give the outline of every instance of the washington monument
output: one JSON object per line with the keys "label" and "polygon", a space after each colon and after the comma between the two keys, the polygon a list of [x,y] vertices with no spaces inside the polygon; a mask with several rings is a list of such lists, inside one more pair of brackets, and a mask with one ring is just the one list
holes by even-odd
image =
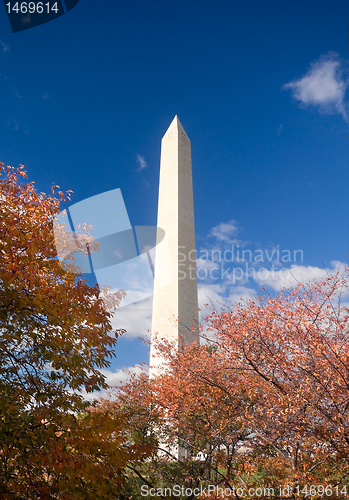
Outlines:
{"label": "washington monument", "polygon": [[[163,361],[152,344],[156,337],[179,342],[183,337],[183,343],[187,344],[199,339],[198,308],[194,216],[191,153],[191,142],[176,115],[161,142],[161,153],[157,226],[165,231],[166,246],[159,245],[156,250],[154,278],[154,285],[150,359],[150,376],[156,375],[159,371],[159,366]],[[165,275],[170,277],[165,286],[160,287],[159,284]]]}

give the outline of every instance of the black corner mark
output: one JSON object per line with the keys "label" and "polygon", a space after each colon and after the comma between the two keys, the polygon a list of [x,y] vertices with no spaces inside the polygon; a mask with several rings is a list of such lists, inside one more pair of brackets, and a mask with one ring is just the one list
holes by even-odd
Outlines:
{"label": "black corner mark", "polygon": [[[25,1],[3,0],[13,33],[14,33],[29,29],[53,20],[61,16],[65,13],[63,7],[62,0]],[[66,11],[68,11],[75,7],[78,4],[79,0],[65,0]]]}

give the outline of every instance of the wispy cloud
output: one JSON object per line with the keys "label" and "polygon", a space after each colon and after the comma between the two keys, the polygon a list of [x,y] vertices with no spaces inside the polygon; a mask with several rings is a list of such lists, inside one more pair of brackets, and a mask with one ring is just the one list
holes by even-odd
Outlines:
{"label": "wispy cloud", "polygon": [[47,98],[48,100],[49,95],[48,91],[47,93],[43,93],[42,95],[42,99],[46,100]]}
{"label": "wispy cloud", "polygon": [[19,128],[17,120],[14,118],[9,118],[8,122],[7,123],[11,129],[18,130]]}
{"label": "wispy cloud", "polygon": [[228,222],[223,222],[212,228],[209,234],[209,236],[213,237],[222,242],[231,243],[237,242],[235,236],[239,233],[239,228],[236,220],[232,220]]}
{"label": "wispy cloud", "polygon": [[122,338],[137,338],[140,336],[145,338],[150,336],[152,309],[152,296],[129,305],[116,310],[112,317],[112,324],[115,329],[124,328],[126,331]]}
{"label": "wispy cloud", "polygon": [[[119,387],[123,384],[127,382],[130,378],[132,374],[138,374],[142,372],[147,370],[147,368],[140,365],[135,365],[122,369],[117,369],[115,372],[110,370],[104,369],[100,370],[102,374],[106,377],[106,382],[111,388],[116,386]],[[113,396],[111,393],[112,389],[107,390],[103,390],[98,392],[88,393],[82,389],[81,393],[85,399],[90,401],[97,400],[100,398],[108,399]]]}
{"label": "wispy cloud", "polygon": [[145,169],[149,166],[148,165],[146,161],[142,155],[137,154],[137,160],[139,164],[139,166],[136,170],[136,171],[140,171]]}
{"label": "wispy cloud", "polygon": [[0,47],[3,53],[6,53],[10,51],[10,47],[0,40]]}
{"label": "wispy cloud", "polygon": [[231,308],[235,303],[256,297],[258,294],[257,290],[250,285],[234,285],[228,281],[215,284],[199,284],[198,289],[198,300],[200,312],[200,322],[203,323],[206,316],[210,313],[212,309],[216,309],[218,311]]}
{"label": "wispy cloud", "polygon": [[329,53],[320,57],[320,59],[312,63],[308,72],[302,78],[296,79],[284,85],[282,88],[286,90],[291,90],[294,98],[298,101],[305,105],[311,105],[317,107],[320,112],[325,113],[338,113],[342,115],[347,122],[348,120],[346,109],[345,96],[346,90],[349,84],[349,80],[344,75],[344,66],[337,53],[333,52]]}
{"label": "wispy cloud", "polygon": [[260,277],[257,273],[254,280],[261,285],[270,287],[276,291],[280,291],[283,287],[290,288],[297,286],[297,284],[306,282],[317,278],[324,279],[339,272],[343,273],[348,264],[338,261],[331,261],[331,268],[293,264],[289,267],[278,270],[270,270],[264,273],[264,277]]}

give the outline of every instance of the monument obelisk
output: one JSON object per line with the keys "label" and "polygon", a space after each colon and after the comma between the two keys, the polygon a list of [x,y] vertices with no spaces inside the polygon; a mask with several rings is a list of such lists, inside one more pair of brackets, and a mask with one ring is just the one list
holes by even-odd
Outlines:
{"label": "monument obelisk", "polygon": [[[167,248],[163,249],[157,247],[155,255],[154,285],[150,359],[150,377],[158,374],[163,360],[153,344],[156,338],[163,338],[177,342],[190,343],[199,339],[198,309],[194,217],[191,153],[191,142],[176,115],[161,142],[161,153],[157,227],[164,229]],[[163,287],[158,286],[162,278],[170,273],[171,277]]]}

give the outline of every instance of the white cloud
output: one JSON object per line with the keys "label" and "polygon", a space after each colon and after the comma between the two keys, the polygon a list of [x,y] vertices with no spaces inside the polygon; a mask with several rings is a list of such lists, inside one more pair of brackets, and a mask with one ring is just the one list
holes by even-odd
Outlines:
{"label": "white cloud", "polygon": [[122,336],[125,338],[150,337],[152,309],[152,296],[133,304],[117,309],[112,318],[112,323],[113,327],[118,329],[122,328],[126,330],[126,333]]}
{"label": "white cloud", "polygon": [[[114,386],[119,386],[129,380],[132,374],[138,374],[147,369],[148,368],[138,365],[133,366],[123,369],[119,369],[114,372],[113,371],[104,369],[100,370],[102,374],[106,377],[106,381],[108,385],[112,388]],[[103,390],[98,392],[88,393],[85,391],[81,391],[81,393],[85,399],[90,401],[97,400],[100,398],[109,399],[111,390]]]}
{"label": "white cloud", "polygon": [[146,161],[142,155],[137,154],[137,160],[139,164],[139,167],[135,170],[140,171],[145,169],[149,166],[148,165]]}
{"label": "white cloud", "polygon": [[102,374],[106,377],[106,381],[109,386],[117,386],[121,383],[125,383],[129,378],[131,374],[135,373],[137,374],[143,371],[143,367],[139,365],[135,365],[130,367],[122,369],[119,369],[114,372],[107,370],[101,370]]}
{"label": "white cloud", "polygon": [[3,53],[6,53],[10,51],[10,47],[0,40],[0,46]]}
{"label": "white cloud", "polygon": [[121,302],[120,307],[123,307],[151,296],[153,292],[153,274],[149,262],[147,254],[144,253],[136,257],[112,266],[94,271],[98,282],[102,285],[107,284],[115,292],[121,289],[125,291],[126,295]]}
{"label": "white cloud", "polygon": [[280,290],[284,287],[291,288],[300,283],[303,283],[316,278],[323,279],[330,275],[334,274],[338,271],[342,273],[347,266],[348,268],[348,264],[337,261],[332,261],[331,264],[332,268],[328,269],[314,266],[309,266],[293,264],[288,268],[281,269],[276,271],[265,270],[259,274],[256,274],[255,281],[262,286],[269,286],[275,290]]}
{"label": "white cloud", "polygon": [[291,90],[294,98],[305,105],[312,105],[318,107],[319,111],[325,113],[340,113],[347,122],[348,119],[346,109],[346,105],[344,101],[345,93],[349,83],[348,77],[345,79],[343,75],[343,64],[336,53],[331,52],[326,55],[321,56],[319,60],[312,63],[308,72],[301,78],[292,81],[284,85],[282,89]]}
{"label": "white cloud", "polygon": [[219,241],[231,244],[232,243],[236,243],[240,241],[235,238],[234,237],[238,234],[239,230],[237,222],[238,221],[232,220],[226,223],[223,222],[212,228],[209,234],[209,236],[216,238]]}
{"label": "white cloud", "polygon": [[202,318],[206,317],[206,313],[214,308],[218,311],[222,309],[230,308],[237,302],[253,298],[257,295],[256,290],[250,286],[240,285],[234,285],[230,282],[222,282],[224,283],[198,285],[198,300]]}

